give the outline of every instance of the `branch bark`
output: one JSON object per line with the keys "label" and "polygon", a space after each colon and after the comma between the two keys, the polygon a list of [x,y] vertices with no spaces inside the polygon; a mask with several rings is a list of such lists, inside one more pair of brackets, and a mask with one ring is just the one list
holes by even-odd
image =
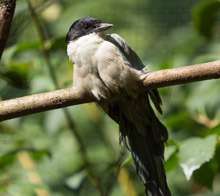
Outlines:
{"label": "branch bark", "polygon": [[2,55],[2,54],[8,38],[11,24],[14,13],[15,8],[16,4],[16,0],[6,0],[1,3],[0,4],[0,60]]}
{"label": "branch bark", "polygon": [[143,82],[143,84],[145,87],[145,89],[152,89],[169,86],[188,83],[193,82],[212,79],[216,79],[220,78],[220,60],[219,60],[217,61],[216,61],[205,63],[181,67],[153,72],[149,73],[146,78]]}
{"label": "branch bark", "polygon": [[[2,121],[14,118],[36,113],[69,106],[74,105],[92,102],[96,101],[94,97],[89,94],[84,95],[80,95],[76,89],[72,88],[68,88],[66,89],[58,90],[51,92],[27,96],[23,97],[0,102],[0,121]],[[220,78],[220,60],[216,61],[183,67],[176,68],[157,71],[148,73],[143,81],[143,85],[140,89],[140,91],[158,88],[168,86],[187,83],[211,79],[215,79]]]}

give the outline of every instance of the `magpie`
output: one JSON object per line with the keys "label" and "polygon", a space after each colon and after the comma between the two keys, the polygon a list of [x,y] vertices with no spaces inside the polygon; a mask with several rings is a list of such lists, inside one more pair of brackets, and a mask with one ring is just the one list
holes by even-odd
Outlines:
{"label": "magpie", "polygon": [[113,26],[112,24],[104,23],[99,19],[90,17],[85,17],[74,22],[69,29],[65,40],[67,44],[67,53],[71,62],[74,66],[73,81],[73,87],[83,94],[89,93],[94,96],[101,107],[115,122],[119,124],[119,139],[120,143],[124,143],[130,150],[133,158],[137,174],[145,187],[145,194],[148,196],[170,196],[171,194],[167,185],[166,176],[164,169],[164,144],[168,138],[168,133],[166,128],[157,118],[150,104],[149,97],[156,108],[162,115],[161,106],[162,102],[157,89],[140,92],[139,87],[148,72],[148,71],[136,53],[131,48],[125,40],[117,34],[104,34],[105,31]]}

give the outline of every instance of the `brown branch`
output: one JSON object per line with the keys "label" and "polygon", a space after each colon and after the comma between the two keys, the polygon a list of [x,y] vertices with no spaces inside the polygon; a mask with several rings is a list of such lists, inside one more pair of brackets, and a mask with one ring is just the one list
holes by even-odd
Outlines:
{"label": "brown branch", "polygon": [[[51,92],[33,95],[10,100],[0,102],[0,121],[6,120],[27,115],[45,111],[54,109],[61,108],[73,105],[81,104],[95,101],[94,97],[89,94],[85,95],[80,95],[75,88],[69,88]],[[171,69],[164,70],[148,73],[145,78],[143,82],[143,86],[141,90],[146,90],[168,86],[198,81],[211,79],[215,79],[220,78],[220,60],[212,62]]]}
{"label": "brown branch", "polygon": [[67,89],[58,90],[50,92],[39,94],[32,95],[14,99],[9,100],[0,102],[0,121],[1,121],[14,118],[23,116],[36,113],[65,107],[94,101],[96,100],[90,96],[81,96],[75,89],[71,88],[67,88]]}
{"label": "brown branch", "polygon": [[174,68],[172,69],[162,70],[158,71],[149,73],[146,78],[143,82],[145,89],[152,89],[169,86],[188,83],[193,82],[212,79],[216,79],[220,78],[220,60],[217,60],[219,61],[215,61],[201,64],[192,65],[183,67]]}
{"label": "brown branch", "polygon": [[1,3],[0,4],[0,60],[2,55],[2,54],[8,38],[9,34],[9,32],[12,20],[13,17],[16,4],[16,0],[6,0]]}

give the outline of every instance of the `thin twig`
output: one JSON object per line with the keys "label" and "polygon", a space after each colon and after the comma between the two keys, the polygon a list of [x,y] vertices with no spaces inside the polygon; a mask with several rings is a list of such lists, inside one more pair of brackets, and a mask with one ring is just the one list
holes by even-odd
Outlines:
{"label": "thin twig", "polygon": [[[76,89],[72,88],[65,89],[39,94],[27,96],[15,99],[0,102],[0,121],[2,121],[14,118],[36,113],[69,106],[92,102],[96,99],[89,94],[81,95]],[[140,89],[140,91],[146,90],[168,86],[187,83],[211,79],[215,79],[220,78],[220,60],[217,61],[182,67],[171,69],[157,71],[148,73],[143,81],[143,85]]]}

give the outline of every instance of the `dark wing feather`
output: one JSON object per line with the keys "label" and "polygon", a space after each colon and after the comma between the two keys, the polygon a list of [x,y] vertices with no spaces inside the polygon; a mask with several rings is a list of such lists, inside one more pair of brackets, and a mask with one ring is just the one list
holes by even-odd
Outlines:
{"label": "dark wing feather", "polygon": [[[130,65],[133,69],[142,70],[143,70],[143,74],[146,73],[147,73],[147,69],[138,56],[127,43],[124,39],[117,34],[109,34],[105,36],[107,40],[116,46],[117,46],[123,55],[125,60],[130,63],[126,63],[126,65]],[[154,90],[149,90],[148,92],[155,107],[158,111],[158,112],[162,114],[162,108],[161,110],[162,101],[159,94],[157,89],[152,89]]]}
{"label": "dark wing feather", "polygon": [[[148,97],[149,94],[158,111],[162,113],[160,106],[161,104],[161,100],[157,89],[141,93],[136,98],[123,94],[119,95],[111,100],[103,100],[98,103],[108,115],[119,124],[120,136],[120,141],[124,142],[127,146],[127,137],[136,168],[137,174],[145,186],[145,192],[147,196],[170,196],[171,194],[167,185],[163,163],[164,145],[168,137],[167,131],[163,124],[159,121],[151,107]],[[115,34],[110,35],[107,35],[107,40],[118,47],[126,63],[125,64],[136,70],[141,70],[145,67],[137,55],[119,35]]]}

